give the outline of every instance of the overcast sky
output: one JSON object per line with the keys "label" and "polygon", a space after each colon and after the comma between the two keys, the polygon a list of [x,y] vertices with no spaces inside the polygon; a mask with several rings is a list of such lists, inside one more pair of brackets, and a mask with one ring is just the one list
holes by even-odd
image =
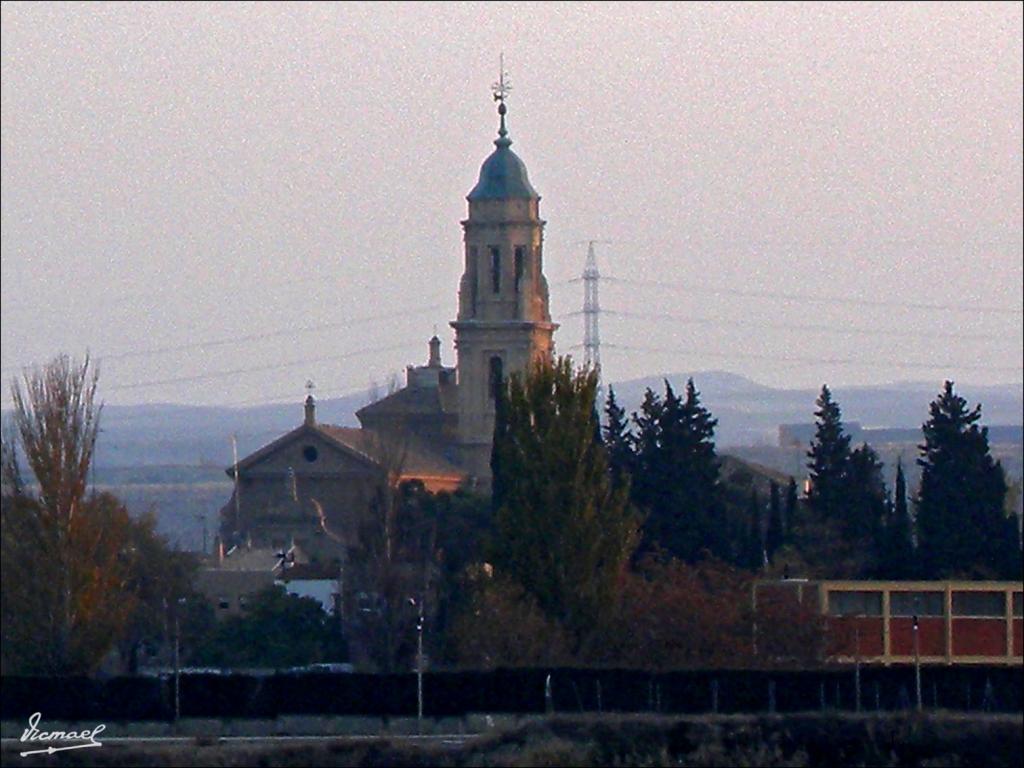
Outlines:
{"label": "overcast sky", "polygon": [[560,350],[581,357],[581,273],[588,239],[598,240],[601,287],[604,372],[611,381],[662,372],[732,371],[773,386],[847,385],[912,380],[993,383],[1022,381],[1022,13],[1020,4],[382,4],[3,4],[2,24],[2,364],[5,386],[21,367],[64,351],[101,357],[101,392],[107,403],[178,402],[240,404],[299,399],[309,378],[322,398],[360,390],[427,356],[426,340],[437,328],[450,364],[466,196],[494,139],[497,120],[490,91],[502,49],[513,84],[508,120],[515,149],[527,164],[547,223],[545,259]]}

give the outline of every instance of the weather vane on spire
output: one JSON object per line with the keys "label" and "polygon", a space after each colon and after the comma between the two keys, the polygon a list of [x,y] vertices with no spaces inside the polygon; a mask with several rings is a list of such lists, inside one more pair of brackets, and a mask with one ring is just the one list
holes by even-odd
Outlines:
{"label": "weather vane on spire", "polygon": [[499,80],[492,84],[493,99],[499,102],[503,105],[506,98],[512,89],[512,85],[508,75],[504,68],[503,52],[500,55],[500,63]]}
{"label": "weather vane on spire", "polygon": [[498,113],[500,117],[500,124],[498,133],[499,137],[494,143],[500,148],[506,148],[511,144],[505,122],[505,117],[507,110],[505,100],[512,89],[512,85],[507,73],[504,68],[504,62],[503,53],[500,54],[500,63],[499,80],[492,85],[492,89],[494,100],[498,102]]}

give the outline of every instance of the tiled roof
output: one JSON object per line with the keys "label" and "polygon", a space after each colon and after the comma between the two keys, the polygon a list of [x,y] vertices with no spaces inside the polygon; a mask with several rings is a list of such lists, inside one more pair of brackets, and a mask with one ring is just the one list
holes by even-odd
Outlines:
{"label": "tiled roof", "polygon": [[443,414],[454,413],[457,407],[455,387],[442,385],[437,387],[405,387],[360,409],[357,414],[361,420],[366,416],[420,414]]}
{"label": "tiled roof", "polygon": [[351,449],[378,463],[389,463],[388,453],[393,454],[395,462],[401,465],[402,475],[410,478],[421,477],[450,477],[462,479],[466,476],[464,471],[451,462],[435,448],[412,436],[405,438],[396,443],[383,438],[377,433],[370,430],[329,425],[317,425],[320,431]]}

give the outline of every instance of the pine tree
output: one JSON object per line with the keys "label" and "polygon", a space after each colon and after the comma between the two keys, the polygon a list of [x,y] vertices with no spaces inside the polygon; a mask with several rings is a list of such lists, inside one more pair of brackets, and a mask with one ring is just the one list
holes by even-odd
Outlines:
{"label": "pine tree", "polygon": [[851,439],[845,432],[840,408],[827,386],[823,386],[816,404],[816,433],[808,452],[809,486],[807,497],[809,514],[801,522],[799,534],[801,548],[809,561],[834,577],[861,578],[877,570],[881,536],[886,514],[886,490],[882,476],[883,467],[876,452],[866,444],[852,451],[850,445]]}
{"label": "pine tree", "polygon": [[500,574],[520,584],[548,616],[569,629],[577,639],[599,624],[615,604],[622,573],[636,545],[636,523],[628,502],[628,489],[612,487],[604,446],[596,438],[596,372],[585,369],[575,372],[568,357],[554,362],[537,362],[524,377],[514,373],[498,399],[492,459],[495,529],[491,559]]}
{"label": "pine tree", "polygon": [[1003,506],[1007,488],[1003,469],[992,457],[989,450],[987,428],[979,425],[981,405],[969,410],[966,400],[955,393],[952,381],[945,381],[943,390],[930,405],[930,418],[923,426],[924,439],[917,462],[922,468],[920,488],[916,501],[918,542],[921,564],[926,578],[939,578],[956,575],[991,577],[1001,573],[1010,559]]}
{"label": "pine tree", "polygon": [[775,554],[784,544],[784,533],[780,489],[778,484],[773,479],[770,484],[768,521],[765,546],[769,562],[773,559]]}
{"label": "pine tree", "polygon": [[884,467],[875,450],[865,443],[851,453],[846,479],[844,484],[847,494],[845,502],[840,509],[840,515],[846,531],[851,538],[863,541],[876,537],[884,521],[885,513],[886,490],[883,475]]}
{"label": "pine tree", "polygon": [[723,558],[728,556],[731,543],[725,526],[719,481],[720,466],[713,437],[718,422],[701,403],[694,381],[691,377],[687,382],[681,417],[692,458],[690,467],[693,484],[689,496],[697,513],[697,524],[702,530],[705,544],[712,553]]}
{"label": "pine tree", "polygon": [[825,522],[840,516],[844,493],[844,485],[850,458],[850,437],[845,434],[840,407],[833,399],[828,385],[822,387],[821,393],[816,403],[818,409],[815,414],[817,420],[815,437],[807,454],[809,459],[810,483],[808,502],[813,513]]}
{"label": "pine tree", "polygon": [[633,446],[633,440],[625,410],[617,403],[613,387],[609,386],[607,402],[605,408],[606,422],[602,432],[604,444],[608,455],[608,462],[613,482],[617,487],[627,483],[633,474],[635,457]]}

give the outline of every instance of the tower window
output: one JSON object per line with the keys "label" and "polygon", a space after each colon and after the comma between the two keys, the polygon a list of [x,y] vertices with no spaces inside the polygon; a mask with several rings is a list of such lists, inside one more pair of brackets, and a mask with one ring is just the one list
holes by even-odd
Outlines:
{"label": "tower window", "polygon": [[476,247],[471,247],[468,270],[470,278],[471,302],[471,314],[475,316],[476,312],[478,287],[477,282],[477,261],[478,255]]}
{"label": "tower window", "polygon": [[521,282],[525,268],[525,252],[526,250],[524,246],[516,246],[514,252],[515,281],[514,285],[516,294],[520,292]]}
{"label": "tower window", "polygon": [[494,293],[499,293],[501,286],[501,268],[500,249],[496,246],[490,246],[491,262],[491,275],[492,289]]}
{"label": "tower window", "polygon": [[489,389],[491,398],[496,400],[503,383],[503,362],[500,356],[491,356],[489,366]]}

